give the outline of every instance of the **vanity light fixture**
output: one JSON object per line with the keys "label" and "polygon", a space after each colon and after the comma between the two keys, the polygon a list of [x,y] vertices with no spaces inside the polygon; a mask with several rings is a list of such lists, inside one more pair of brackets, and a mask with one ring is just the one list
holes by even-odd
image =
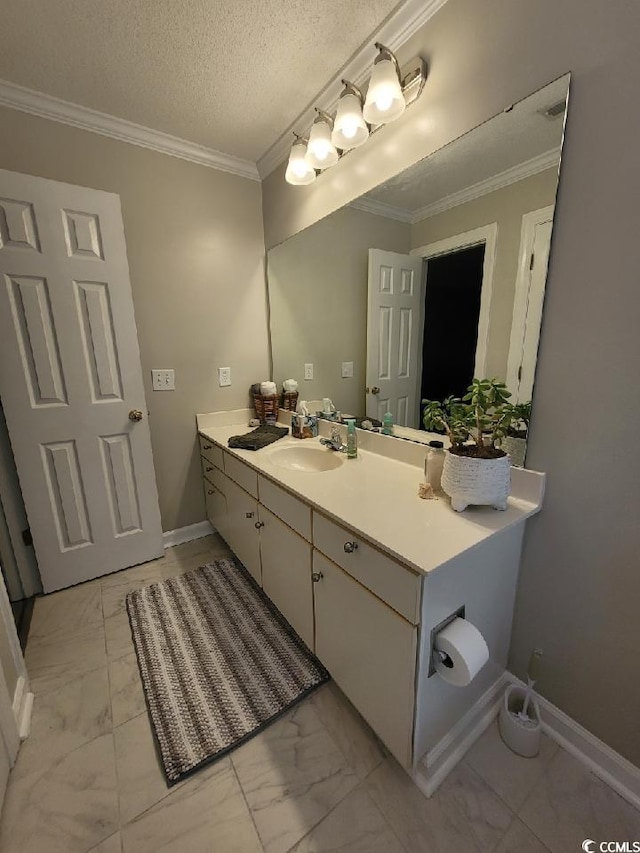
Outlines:
{"label": "vanity light fixture", "polygon": [[329,114],[316,107],[317,117],[311,129],[306,155],[307,163],[314,169],[323,170],[335,164],[339,158],[339,154],[332,140],[333,119]]}
{"label": "vanity light fixture", "polygon": [[364,98],[360,89],[349,81],[343,79],[342,83],[345,87],[339,99],[331,140],[336,147],[346,151],[359,146],[366,142],[369,136],[369,128],[363,117],[363,106]]}
{"label": "vanity light fixture", "polygon": [[308,163],[306,158],[307,148],[307,140],[295,134],[296,140],[292,146],[287,167],[285,174],[285,178],[287,182],[293,185],[307,185],[313,182],[316,177],[316,173],[313,167]]}
{"label": "vanity light fixture", "polygon": [[363,110],[364,120],[373,125],[386,124],[400,117],[406,108],[406,104],[400,80],[400,71],[396,57],[390,50],[377,41],[375,47],[379,50],[379,54],[375,61],[373,73],[368,88]]}
{"label": "vanity light fixture", "polygon": [[318,173],[334,165],[344,154],[366,142],[369,137],[386,124],[400,117],[407,106],[417,99],[422,92],[426,78],[426,62],[417,56],[401,68],[393,52],[381,43],[375,43],[378,52],[365,98],[356,84],[343,79],[344,89],[339,98],[335,119],[327,112],[316,107],[317,116],[306,139],[294,133],[295,137],[285,174],[286,182],[295,185],[307,185],[314,181]]}

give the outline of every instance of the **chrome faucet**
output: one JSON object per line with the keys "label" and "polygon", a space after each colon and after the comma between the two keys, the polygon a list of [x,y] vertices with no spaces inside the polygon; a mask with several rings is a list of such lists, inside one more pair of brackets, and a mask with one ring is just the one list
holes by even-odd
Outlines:
{"label": "chrome faucet", "polygon": [[330,449],[337,452],[346,452],[347,447],[342,442],[342,438],[340,430],[338,427],[334,426],[331,430],[329,438],[321,438],[320,443]]}

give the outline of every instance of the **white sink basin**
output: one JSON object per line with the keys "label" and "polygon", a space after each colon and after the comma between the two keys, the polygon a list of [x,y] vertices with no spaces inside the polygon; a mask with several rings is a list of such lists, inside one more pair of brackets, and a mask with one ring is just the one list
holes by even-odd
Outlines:
{"label": "white sink basin", "polygon": [[336,469],[343,463],[342,453],[315,446],[291,446],[271,451],[270,458],[274,465],[291,470],[320,473]]}

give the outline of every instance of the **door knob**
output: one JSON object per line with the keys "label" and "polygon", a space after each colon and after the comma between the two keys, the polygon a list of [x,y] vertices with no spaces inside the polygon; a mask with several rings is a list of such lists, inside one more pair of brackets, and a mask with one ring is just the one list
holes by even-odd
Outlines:
{"label": "door knob", "polygon": [[381,389],[377,386],[373,386],[371,389],[371,393],[375,395],[379,394]]}
{"label": "door knob", "polygon": [[132,409],[128,415],[129,420],[136,422],[143,420],[143,414],[141,410]]}

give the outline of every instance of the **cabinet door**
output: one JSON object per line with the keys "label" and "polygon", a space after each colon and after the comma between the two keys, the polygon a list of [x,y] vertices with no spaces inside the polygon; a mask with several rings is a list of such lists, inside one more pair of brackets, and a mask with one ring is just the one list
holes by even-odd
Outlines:
{"label": "cabinet door", "polygon": [[205,477],[204,481],[206,510],[207,516],[214,528],[226,541],[227,539],[227,508],[225,495],[208,480]]}
{"label": "cabinet door", "polygon": [[255,526],[258,521],[257,500],[229,479],[225,484],[227,509],[227,542],[237,557],[252,575],[257,582],[261,584],[260,550],[259,543],[259,531]]}
{"label": "cabinet door", "polygon": [[313,570],[323,575],[314,586],[316,654],[329,671],[336,682],[396,758],[405,768],[411,765],[415,689],[414,684],[416,653],[417,629],[406,621],[337,566],[313,550]]}
{"label": "cabinet door", "polygon": [[310,649],[314,649],[313,612],[313,600],[311,570],[312,546],[298,535],[266,508],[260,505],[261,537],[262,583],[265,592]]}

